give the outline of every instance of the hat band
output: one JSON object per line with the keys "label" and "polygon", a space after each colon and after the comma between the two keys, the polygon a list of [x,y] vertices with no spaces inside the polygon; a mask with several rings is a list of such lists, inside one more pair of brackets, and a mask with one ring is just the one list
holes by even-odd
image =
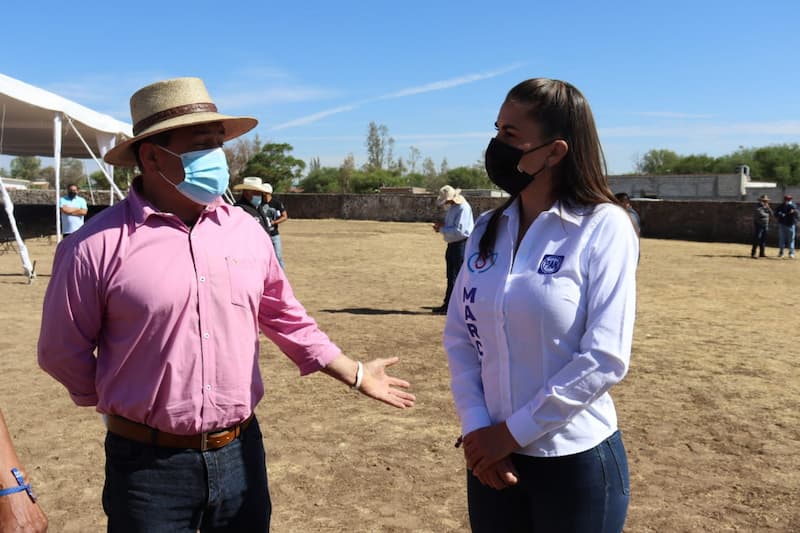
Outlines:
{"label": "hat band", "polygon": [[170,108],[153,114],[142,119],[133,126],[133,132],[134,136],[138,135],[140,132],[161,121],[188,114],[204,112],[217,112],[217,108],[215,104],[211,103],[193,103]]}

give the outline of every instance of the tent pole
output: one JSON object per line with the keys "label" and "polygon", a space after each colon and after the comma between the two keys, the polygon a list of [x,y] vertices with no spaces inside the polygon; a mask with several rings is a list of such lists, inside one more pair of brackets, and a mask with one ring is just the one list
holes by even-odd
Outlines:
{"label": "tent pole", "polygon": [[114,191],[119,195],[120,199],[124,199],[124,197],[119,189],[113,181],[104,167],[94,154],[92,150],[88,144],[73,123],[71,118],[67,114],[67,119],[70,125],[77,135],[85,147],[108,181],[111,187],[111,195]]}
{"label": "tent pole", "polygon": [[61,129],[62,123],[60,112],[54,112],[54,141],[55,183],[55,196],[56,218],[56,225],[57,243],[61,242],[62,238],[62,233],[60,211],[60,176],[61,154],[62,133]]}

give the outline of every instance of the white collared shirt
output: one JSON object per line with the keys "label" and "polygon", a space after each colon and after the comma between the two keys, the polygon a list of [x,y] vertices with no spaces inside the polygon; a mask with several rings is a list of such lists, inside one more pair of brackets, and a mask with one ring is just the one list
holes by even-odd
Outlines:
{"label": "white collared shirt", "polygon": [[522,239],[515,258],[513,252],[519,228],[518,199],[506,209],[499,219],[494,255],[486,262],[479,259],[478,246],[489,219],[489,212],[479,219],[467,244],[464,263],[453,291],[443,338],[449,362],[453,395],[464,433],[504,421],[521,448],[518,453],[535,456],[559,456],[582,452],[595,446],[617,431],[617,416],[608,390],[625,376],[629,364],[635,311],[638,240],[628,215],[621,207],[608,203],[575,211],[558,202],[535,219]]}

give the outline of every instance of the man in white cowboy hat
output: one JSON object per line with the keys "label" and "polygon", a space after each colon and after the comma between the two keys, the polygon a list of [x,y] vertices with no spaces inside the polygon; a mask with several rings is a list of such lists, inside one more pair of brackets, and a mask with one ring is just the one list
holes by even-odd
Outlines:
{"label": "man in white cowboy hat", "polygon": [[456,189],[448,184],[440,188],[437,200],[437,204],[447,209],[444,222],[437,222],[433,224],[433,229],[441,234],[448,246],[445,253],[447,285],[444,300],[442,305],[431,310],[436,314],[446,314],[453,287],[464,259],[466,241],[473,229],[474,221],[471,206],[461,194],[461,189]]}
{"label": "man in white cowboy hat", "polygon": [[245,177],[240,185],[238,184],[233,187],[234,191],[242,191],[240,196],[234,205],[243,209],[249,214],[261,225],[264,230],[268,232],[270,227],[271,223],[262,213],[260,209],[262,202],[262,195],[268,190],[259,177]]}
{"label": "man in white cowboy hat", "polygon": [[400,408],[413,406],[414,396],[405,390],[409,383],[386,375],[385,369],[398,358],[379,359],[363,364],[343,355],[296,300],[264,232],[249,214],[220,200],[228,184],[228,168],[221,144],[256,127],[256,118],[220,115],[200,78],[181,78],[154,83],[136,92],[131,99],[134,137],[109,150],[104,159],[114,165],[137,165],[141,171],[125,200],[94,216],[79,233],[59,244],[44,302],[38,353],[40,366],[64,384],[77,406],[93,406],[106,418],[106,479],[102,497],[110,531],[268,531],[271,512],[262,435],[253,411],[264,393],[258,365],[259,329],[306,374],[320,370],[371,397]]}

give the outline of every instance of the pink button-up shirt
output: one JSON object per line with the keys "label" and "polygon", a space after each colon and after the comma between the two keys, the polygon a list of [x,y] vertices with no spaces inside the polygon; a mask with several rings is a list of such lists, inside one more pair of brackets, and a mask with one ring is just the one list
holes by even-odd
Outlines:
{"label": "pink button-up shirt", "polygon": [[306,374],[318,370],[341,354],[296,299],[276,259],[269,237],[248,213],[220,201],[206,209],[191,229],[176,216],[158,211],[133,188],[125,200],[93,217],[80,231],[59,244],[44,302],[38,350],[39,365],[64,385],[77,405],[95,407],[101,413],[119,415],[166,432],[193,434],[232,426],[249,416],[264,393],[258,365],[258,327]]}

